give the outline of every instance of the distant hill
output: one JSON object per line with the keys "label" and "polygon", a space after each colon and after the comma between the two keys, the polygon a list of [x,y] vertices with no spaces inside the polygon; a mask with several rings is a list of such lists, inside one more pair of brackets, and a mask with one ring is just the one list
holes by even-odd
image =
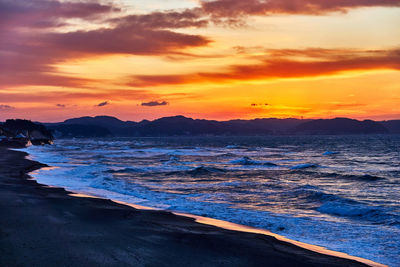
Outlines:
{"label": "distant hill", "polygon": [[107,128],[95,125],[87,125],[67,124],[59,124],[61,125],[57,125],[47,126],[49,130],[51,130],[53,134],[56,138],[69,138],[76,137],[80,138],[99,137],[110,137],[114,135],[107,129]]}
{"label": "distant hill", "polygon": [[389,121],[384,121],[380,122],[387,130],[388,128],[389,133],[394,134],[400,134],[400,120],[391,120]]}
{"label": "distant hill", "polygon": [[377,134],[400,133],[400,121],[396,121],[378,122],[370,120],[362,121],[344,118],[311,120],[289,119],[281,119],[271,118],[265,119],[221,121],[193,119],[182,116],[165,117],[151,121],[145,120],[140,122],[122,121],[114,117],[106,116],[98,116],[96,117],[85,117],[69,119],[63,122],[44,124],[50,129],[59,137],[96,137],[119,136],[135,137],[158,136],[185,136],[208,135],[227,135],[231,136],[248,135],[266,135],[289,134],[301,135],[324,134],[328,135],[351,134]]}
{"label": "distant hill", "polygon": [[[115,135],[130,136],[131,129],[139,123],[133,122],[125,122],[118,119],[114,117],[108,116],[97,116],[95,117],[85,117],[69,119],[63,122],[62,124],[74,125],[88,125],[96,126],[104,128],[110,132],[106,134],[111,133]],[[75,126],[75,130],[77,127]],[[101,129],[96,129],[99,130]]]}
{"label": "distant hill", "polygon": [[117,136],[172,136],[195,135],[257,135],[284,134],[290,129],[308,120],[288,119],[266,119],[221,121],[192,119],[182,116],[165,117],[151,121],[145,120],[138,122],[129,121],[125,122],[113,117],[105,116],[100,116],[96,117],[85,117],[69,119],[60,123],[50,123],[44,124],[50,129],[54,131],[58,131],[62,137],[74,136],[91,137],[99,137],[112,135]]}
{"label": "distant hill", "polygon": [[303,120],[290,118],[288,119],[284,119],[268,118],[266,119],[242,120],[233,120],[225,122],[226,125],[235,129],[240,129],[249,133],[250,134],[255,132],[261,134],[269,132],[272,134],[285,134],[290,132],[290,130],[303,123],[310,121],[311,120]]}
{"label": "distant hill", "polygon": [[[92,125],[100,125],[107,128],[125,128],[129,123],[130,122],[125,122],[118,119],[114,117],[108,116],[101,116],[91,117],[85,116],[87,117],[74,118],[65,120],[62,124],[74,124],[79,125],[77,124]],[[137,123],[132,123],[135,124]]]}
{"label": "distant hill", "polygon": [[345,118],[338,118],[334,119],[322,119],[310,121],[305,123],[301,124],[294,129],[294,133],[301,134],[326,134],[330,135],[349,134],[385,134],[390,132],[383,125],[377,122],[370,120],[361,121]]}

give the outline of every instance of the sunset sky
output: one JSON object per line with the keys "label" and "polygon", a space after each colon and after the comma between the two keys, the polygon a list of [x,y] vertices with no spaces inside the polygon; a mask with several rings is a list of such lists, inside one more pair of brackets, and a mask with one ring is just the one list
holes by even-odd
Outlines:
{"label": "sunset sky", "polygon": [[58,121],[77,116],[110,115],[125,120],[151,119],[179,114],[190,117],[223,120],[235,118],[245,119],[274,117],[319,118],[346,117],[361,119],[400,119],[400,0],[145,0],[92,1],[60,0],[0,0],[0,120],[11,118],[23,118],[48,122]]}

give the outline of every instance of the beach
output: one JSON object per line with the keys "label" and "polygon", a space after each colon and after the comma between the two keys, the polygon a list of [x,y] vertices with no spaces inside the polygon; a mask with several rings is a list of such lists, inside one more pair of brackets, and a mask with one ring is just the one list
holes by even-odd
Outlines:
{"label": "beach", "polygon": [[0,153],[0,266],[7,266],[170,266],[348,266],[365,266],[364,264],[350,260],[316,253],[276,239],[271,236],[227,230],[220,228],[195,222],[194,219],[175,215],[169,212],[150,210],[140,210],[104,199],[75,197],[63,189],[44,186],[31,179],[26,173],[45,166],[40,163],[25,159],[26,153],[1,148]]}

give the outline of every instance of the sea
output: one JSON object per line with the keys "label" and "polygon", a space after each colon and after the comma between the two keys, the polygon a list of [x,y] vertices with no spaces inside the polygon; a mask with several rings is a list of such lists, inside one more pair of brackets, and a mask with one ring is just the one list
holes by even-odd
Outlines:
{"label": "sea", "polygon": [[182,137],[136,138],[74,139],[59,139],[52,145],[30,147],[25,150],[31,158],[53,167],[34,172],[33,177],[43,184],[62,187],[72,191],[149,207],[204,216],[268,230],[291,239],[324,247],[392,266],[400,266],[400,135],[354,135],[350,136],[274,136],[252,137]]}

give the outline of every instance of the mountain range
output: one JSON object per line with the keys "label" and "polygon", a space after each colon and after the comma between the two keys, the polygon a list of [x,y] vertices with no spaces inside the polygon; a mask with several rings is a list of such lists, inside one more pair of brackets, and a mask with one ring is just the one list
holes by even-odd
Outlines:
{"label": "mountain range", "polygon": [[165,117],[151,121],[145,120],[138,122],[120,120],[114,117],[106,116],[99,116],[95,117],[84,117],[68,119],[63,122],[55,123],[42,123],[53,132],[55,136],[60,138],[73,137],[101,137],[114,136],[137,137],[180,136],[219,135],[235,135],[239,136],[248,135],[316,135],[320,134],[327,135],[350,134],[400,134],[400,120],[382,121],[378,121],[366,120],[362,121],[346,118],[324,119],[311,120],[307,119],[303,120],[299,119],[280,119],[272,118],[264,119],[220,121],[188,118],[183,116]]}

